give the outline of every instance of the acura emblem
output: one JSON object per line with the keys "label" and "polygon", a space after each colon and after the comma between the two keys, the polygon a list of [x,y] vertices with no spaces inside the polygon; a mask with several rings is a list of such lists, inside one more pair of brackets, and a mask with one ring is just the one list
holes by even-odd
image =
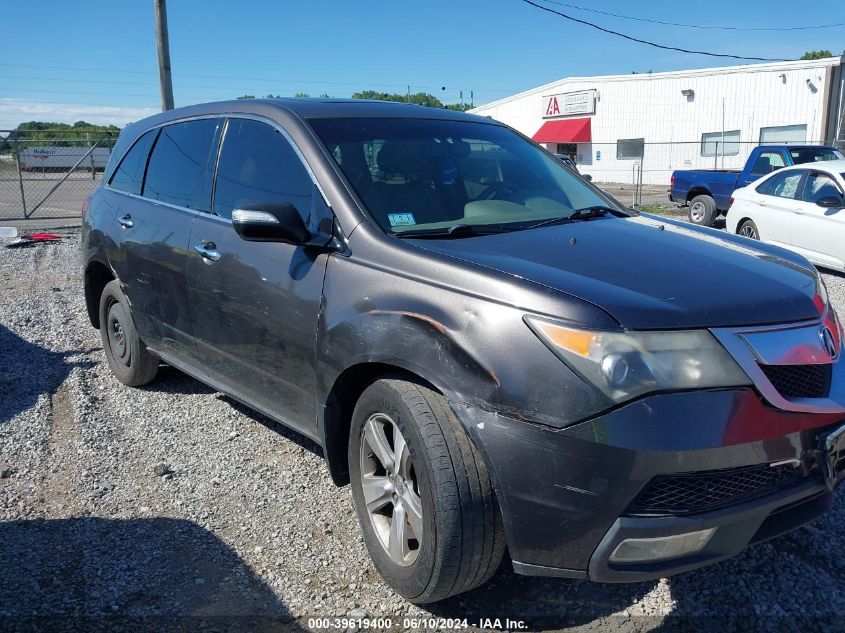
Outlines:
{"label": "acura emblem", "polygon": [[836,357],[837,353],[836,343],[832,332],[829,327],[825,326],[819,330],[819,336],[823,347],[828,354],[832,359]]}

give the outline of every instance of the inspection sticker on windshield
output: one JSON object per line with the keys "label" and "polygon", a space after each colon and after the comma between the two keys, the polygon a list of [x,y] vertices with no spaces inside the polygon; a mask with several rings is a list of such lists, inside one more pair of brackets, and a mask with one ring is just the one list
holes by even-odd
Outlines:
{"label": "inspection sticker on windshield", "polygon": [[389,222],[392,227],[415,225],[416,223],[415,219],[412,213],[408,212],[403,213],[389,213],[388,218]]}

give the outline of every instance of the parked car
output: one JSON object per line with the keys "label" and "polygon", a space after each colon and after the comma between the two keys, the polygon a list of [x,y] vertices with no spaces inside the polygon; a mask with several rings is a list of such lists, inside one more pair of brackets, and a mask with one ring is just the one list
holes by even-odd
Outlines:
{"label": "parked car", "polygon": [[838,150],[832,147],[788,145],[761,145],[753,149],[742,170],[723,169],[705,170],[675,170],[671,177],[669,200],[688,206],[688,216],[691,223],[706,226],[712,226],[717,217],[727,212],[729,200],[736,189],[743,187],[770,173],[786,166],[845,158]]}
{"label": "parked car", "polygon": [[[575,172],[581,174],[574,160],[568,155],[555,153],[554,156],[559,160],[566,166]],[[582,175],[587,181],[592,181],[592,175]]]}
{"label": "parked car", "polygon": [[823,163],[786,168],[749,186],[735,190],[726,221],[728,231],[788,248],[801,254],[818,266],[845,272],[845,183],[845,159]]}
{"label": "parked car", "polygon": [[782,248],[661,218],[629,213],[526,138],[491,119],[445,110],[379,102],[296,100],[238,100],[176,109],[132,124],[122,132],[102,182],[83,210],[84,289],[90,323],[100,331],[107,361],[118,380],[135,387],[152,381],[163,361],[319,443],[336,484],[349,484],[363,538],[376,568],[396,592],[417,603],[436,601],[481,585],[497,571],[506,547],[516,573],[614,582],[645,581],[714,563],[820,516],[832,503],[834,487],[843,479],[845,368],[840,361],[842,330],[817,271],[806,259]]}

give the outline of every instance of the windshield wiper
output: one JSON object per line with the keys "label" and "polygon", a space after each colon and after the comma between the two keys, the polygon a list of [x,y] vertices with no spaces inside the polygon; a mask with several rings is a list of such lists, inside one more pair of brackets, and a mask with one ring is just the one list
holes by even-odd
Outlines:
{"label": "windshield wiper", "polygon": [[564,216],[547,219],[525,227],[527,229],[531,229],[567,223],[575,221],[604,216],[610,214],[619,217],[629,217],[628,215],[612,207],[601,205],[595,205],[575,210],[568,215]]}
{"label": "windshield wiper", "polygon": [[501,233],[513,230],[506,227],[485,225],[473,225],[461,223],[448,227],[444,227],[433,229],[424,229],[395,232],[393,234],[398,237],[421,238],[457,238]]}

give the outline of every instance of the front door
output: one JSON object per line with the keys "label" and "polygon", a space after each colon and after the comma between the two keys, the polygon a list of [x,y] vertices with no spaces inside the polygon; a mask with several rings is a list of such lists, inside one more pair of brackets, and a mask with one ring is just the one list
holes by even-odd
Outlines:
{"label": "front door", "polygon": [[314,437],[316,414],[314,394],[316,333],[327,256],[291,244],[242,241],[231,224],[232,210],[242,207],[258,208],[263,204],[292,203],[311,227],[317,217],[329,212],[303,164],[286,137],[272,125],[257,120],[232,118],[227,121],[217,170],[212,212],[196,218],[191,234],[188,269],[193,325],[203,371],[233,394]]}
{"label": "front door", "polygon": [[[800,198],[797,202],[790,229],[791,244],[794,248],[814,261],[830,267],[842,270],[845,266],[845,199],[839,184],[828,174],[814,170],[807,177]],[[817,200],[833,197],[843,202],[840,207],[822,207],[816,204]]]}

